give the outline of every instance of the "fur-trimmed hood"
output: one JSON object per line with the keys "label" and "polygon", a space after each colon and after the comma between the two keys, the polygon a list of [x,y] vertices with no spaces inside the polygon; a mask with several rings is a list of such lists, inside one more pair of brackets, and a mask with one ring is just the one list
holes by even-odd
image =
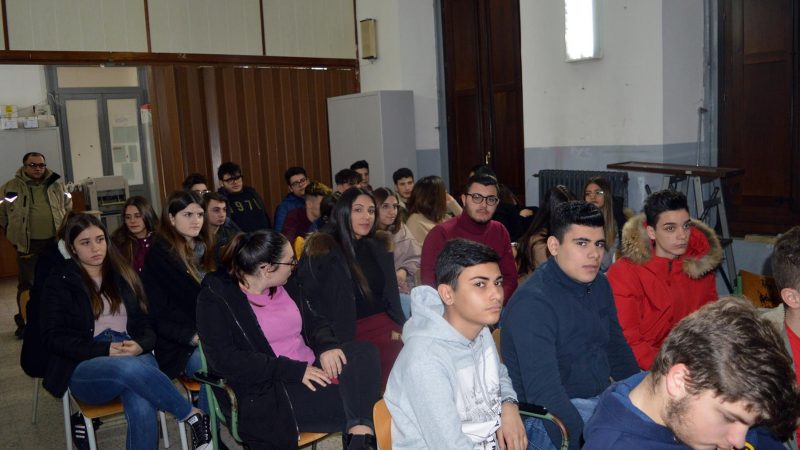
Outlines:
{"label": "fur-trimmed hood", "polygon": [[[307,237],[304,245],[303,256],[317,257],[326,255],[339,246],[339,245],[333,236],[325,232],[314,232]],[[372,238],[386,248],[387,252],[394,252],[394,243],[391,234],[384,231],[378,230]]]}
{"label": "fur-trimmed hood", "polygon": [[[699,279],[716,268],[722,260],[723,250],[715,231],[699,220],[692,219],[692,227],[686,253],[680,257],[683,261],[682,269],[685,274],[693,279]],[[640,213],[627,221],[623,228],[621,246],[621,254],[636,264],[643,265],[650,261],[654,254],[654,246],[648,235],[645,227],[646,219],[644,214]]]}

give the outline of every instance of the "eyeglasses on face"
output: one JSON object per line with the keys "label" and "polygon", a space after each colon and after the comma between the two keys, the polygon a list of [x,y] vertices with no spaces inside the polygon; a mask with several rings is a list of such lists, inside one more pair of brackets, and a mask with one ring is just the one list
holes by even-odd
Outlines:
{"label": "eyeglasses on face", "polygon": [[605,195],[605,191],[603,190],[596,190],[592,191],[588,190],[586,191],[585,191],[584,195],[588,197],[589,196],[603,196]]}
{"label": "eyeglasses on face", "polygon": [[243,178],[241,174],[237,175],[228,177],[227,179],[223,178],[222,181],[224,183],[232,183],[240,180]]}
{"label": "eyeglasses on face", "polygon": [[28,163],[24,165],[28,166],[27,167],[35,169],[38,168],[42,169],[47,167],[47,164],[45,163]]}
{"label": "eyeglasses on face", "polygon": [[293,188],[298,188],[304,185],[308,182],[308,178],[304,178],[291,183],[290,182],[290,186]]}
{"label": "eyeglasses on face", "polygon": [[468,193],[467,196],[471,198],[472,202],[476,204],[482,204],[485,200],[488,206],[493,206],[499,203],[499,197],[493,195],[489,196],[484,196],[480,194],[476,193]]}
{"label": "eyeglasses on face", "polygon": [[207,190],[194,190],[194,192],[195,192],[201,196],[203,196],[211,191]]}
{"label": "eyeglasses on face", "polygon": [[287,263],[281,262],[275,262],[271,264],[278,265],[285,265],[290,266],[293,268],[295,268],[297,266],[298,262],[298,260],[294,257],[293,256],[291,261]]}

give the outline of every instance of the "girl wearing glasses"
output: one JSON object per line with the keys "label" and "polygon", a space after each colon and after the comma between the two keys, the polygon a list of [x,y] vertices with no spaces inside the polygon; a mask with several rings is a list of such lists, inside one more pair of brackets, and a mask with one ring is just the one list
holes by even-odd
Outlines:
{"label": "girl wearing glasses", "polygon": [[406,318],[410,317],[410,290],[416,285],[415,278],[420,266],[421,246],[400,219],[398,199],[390,189],[381,187],[373,191],[378,208],[378,215],[377,222],[379,230],[386,231],[391,234],[394,245],[393,255],[402,308]]}
{"label": "girl wearing glasses", "polygon": [[[183,190],[173,193],[164,204],[158,233],[151,249],[146,258],[143,273],[143,282],[152,307],[158,338],[155,350],[156,358],[162,371],[172,379],[183,373],[190,377],[200,368],[196,322],[196,304],[201,281],[207,272],[215,269],[213,244],[204,215],[203,201],[196,192]],[[200,391],[200,407],[207,411],[204,389]]]}
{"label": "girl wearing glasses", "polygon": [[388,378],[389,372],[402,346],[400,338],[401,327],[405,320],[399,298],[399,293],[391,247],[391,237],[383,232],[376,233],[376,202],[371,194],[359,188],[351,188],[344,192],[334,207],[327,222],[320,231],[312,234],[308,237],[298,269],[298,279],[316,310],[330,321],[335,336],[340,342],[361,341],[373,342],[380,352],[383,386]]}
{"label": "girl wearing glasses", "polygon": [[142,272],[146,256],[152,245],[157,225],[158,218],[149,201],[141,196],[132,196],[125,202],[123,210],[123,223],[112,235],[112,241],[125,259],[138,273]]}
{"label": "girl wearing glasses", "polygon": [[619,242],[619,230],[615,218],[615,214],[611,186],[607,180],[601,177],[597,176],[589,179],[584,186],[584,200],[597,206],[602,213],[605,222],[604,231],[606,242],[606,250],[600,268],[601,272],[606,272],[608,268],[613,262]]}
{"label": "girl wearing glasses", "polygon": [[[235,391],[239,406],[239,434],[250,449],[297,449],[297,431],[322,432],[344,432],[345,449],[375,449],[371,408],[380,396],[378,353],[374,346],[365,342],[341,343],[326,320],[316,314],[316,309],[309,306],[308,297],[315,293],[299,283],[291,273],[297,262],[288,240],[279,233],[266,230],[236,235],[222,255],[222,268],[206,277],[198,299],[198,326],[210,371],[224,378]],[[223,405],[228,405],[227,395],[217,395]]]}

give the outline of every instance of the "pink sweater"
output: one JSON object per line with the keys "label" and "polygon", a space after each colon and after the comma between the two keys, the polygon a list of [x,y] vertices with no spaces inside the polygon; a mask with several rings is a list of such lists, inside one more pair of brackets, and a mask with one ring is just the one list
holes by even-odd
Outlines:
{"label": "pink sweater", "polygon": [[302,361],[312,364],[315,359],[314,353],[306,344],[301,334],[302,328],[302,319],[296,304],[283,287],[279,285],[274,295],[270,296],[268,290],[261,294],[253,294],[243,290],[254,312],[258,322],[265,336],[276,356],[283,356],[293,360]]}

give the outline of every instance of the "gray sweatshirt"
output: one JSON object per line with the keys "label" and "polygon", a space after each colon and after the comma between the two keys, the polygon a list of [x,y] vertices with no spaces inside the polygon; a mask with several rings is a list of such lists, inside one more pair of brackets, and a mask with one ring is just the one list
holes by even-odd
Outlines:
{"label": "gray sweatshirt", "polygon": [[485,327],[473,342],[467,339],[443,318],[444,308],[437,291],[427,285],[412,289],[412,315],[403,328],[404,347],[392,368],[384,398],[392,417],[392,442],[394,450],[440,450],[497,449],[495,433],[499,427],[502,400],[516,398],[506,367],[501,363],[489,329]]}

